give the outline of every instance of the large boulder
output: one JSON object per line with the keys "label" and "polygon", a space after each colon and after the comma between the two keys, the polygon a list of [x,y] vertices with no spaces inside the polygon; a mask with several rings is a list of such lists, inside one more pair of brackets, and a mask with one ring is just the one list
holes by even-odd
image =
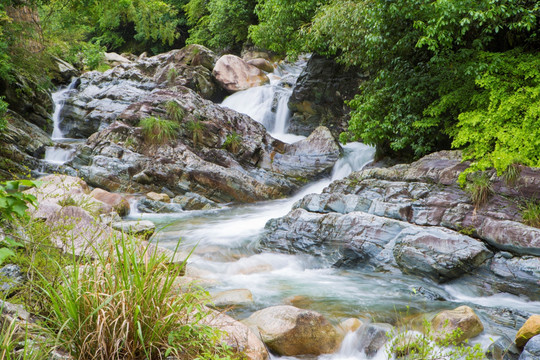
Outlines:
{"label": "large boulder", "polygon": [[129,214],[130,210],[130,206],[128,200],[123,196],[119,194],[109,192],[102,189],[96,188],[89,194],[94,198],[102,202],[111,206],[113,210],[117,212],[120,216],[124,216]]}
{"label": "large boulder", "polygon": [[540,334],[540,315],[532,315],[519,330],[516,335],[515,342],[518,347],[524,347],[527,342],[532,338],[539,334]]}
{"label": "large boulder", "polygon": [[480,319],[470,307],[466,306],[461,306],[453,310],[446,310],[439,313],[432,319],[432,327],[435,334],[435,338],[441,340],[445,339],[457,329],[461,329],[461,335],[454,339],[455,341],[460,342],[474,337],[480,334],[485,329]]}
{"label": "large boulder", "polygon": [[274,67],[271,62],[263,58],[257,58],[249,60],[248,59],[247,63],[256,67],[266,72],[272,72],[274,71]]}
{"label": "large boulder", "polygon": [[248,360],[267,360],[269,356],[267,349],[256,333],[246,325],[218,311],[212,311],[210,315],[202,319],[202,323],[218,329],[224,332],[223,337],[223,341],[236,350],[242,352],[246,355]]}
{"label": "large boulder", "polygon": [[231,93],[248,89],[252,87],[264,85],[264,84],[269,82],[269,79],[264,72],[255,66],[249,64],[241,58],[234,55],[223,55],[217,62],[212,72],[217,81],[221,84],[222,87]]}
{"label": "large boulder", "polygon": [[334,327],[321,315],[313,311],[299,309],[292,306],[274,306],[253,313],[244,323],[249,326],[255,327],[259,330],[263,342],[274,352],[280,355],[288,356],[303,355],[317,355],[335,352],[339,347],[341,341],[341,337]]}
{"label": "large boulder", "polygon": [[540,335],[537,335],[530,339],[525,346],[522,353],[519,358],[519,360],[535,360],[540,359]]}
{"label": "large boulder", "polygon": [[337,137],[346,127],[350,110],[344,102],[353,98],[365,76],[356,68],[352,67],[348,68],[338,64],[334,60],[317,55],[312,55],[297,82],[289,102],[289,106],[293,113],[288,130],[293,133],[307,136],[318,126],[327,126]]}

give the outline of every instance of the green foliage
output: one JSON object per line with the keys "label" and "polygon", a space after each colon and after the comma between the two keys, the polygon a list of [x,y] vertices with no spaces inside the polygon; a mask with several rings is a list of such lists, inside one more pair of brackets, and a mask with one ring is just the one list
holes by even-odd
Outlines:
{"label": "green foliage", "polygon": [[223,144],[223,147],[227,149],[231,152],[233,153],[237,153],[239,149],[242,142],[242,136],[237,133],[235,132],[237,131],[234,131],[230,134],[228,134]]}
{"label": "green foliage", "polygon": [[179,123],[182,122],[183,119],[185,115],[185,110],[182,108],[178,102],[174,100],[170,100],[165,104],[167,115],[168,116],[170,120],[175,121]]}
{"label": "green foliage", "polygon": [[196,288],[181,290],[177,288],[176,280],[182,273],[185,263],[175,266],[167,266],[168,256],[159,253],[154,245],[140,245],[140,239],[122,236],[111,240],[107,247],[96,251],[98,259],[90,265],[81,267],[75,259],[59,285],[45,284],[42,292],[51,300],[50,328],[62,347],[70,350],[76,359],[124,359],[128,360],[161,359],[169,356],[185,359],[194,359],[205,353],[212,354],[217,360],[232,357],[232,349],[220,345],[221,333],[205,324],[204,320],[209,314],[204,305],[209,294]]}
{"label": "green foliage", "polygon": [[164,144],[174,139],[176,136],[180,126],[177,122],[169,120],[162,119],[158,117],[148,117],[140,121],[140,125],[144,136],[146,141],[153,144]]}
{"label": "green foliage", "polygon": [[8,108],[8,103],[5,102],[3,97],[0,96],[0,132],[4,130],[5,129],[7,125],[7,121],[6,116]]}
{"label": "green foliage", "polygon": [[493,189],[490,177],[488,173],[482,172],[470,175],[470,181],[465,184],[465,190],[470,194],[473,204],[477,207],[481,206],[487,202],[493,193]]}
{"label": "green foliage", "polygon": [[189,31],[190,35],[187,41],[188,44],[202,44],[215,49],[230,49],[241,46],[247,39],[248,31],[248,27],[255,22],[254,14],[255,0],[190,0],[183,9],[185,9],[188,22],[192,27]]}
{"label": "green foliage", "polygon": [[452,331],[444,331],[448,324],[448,322],[442,330],[444,337],[433,330],[431,323],[427,319],[423,319],[421,333],[407,331],[403,331],[399,333],[389,333],[390,341],[390,345],[387,351],[388,358],[393,358],[394,354],[397,358],[402,358],[410,360],[436,360],[440,359],[451,360],[465,359],[470,360],[481,360],[486,358],[479,343],[472,347],[458,341],[463,333],[461,329],[457,329]]}
{"label": "green foliage", "polygon": [[255,8],[255,12],[259,20],[259,24],[250,27],[249,32],[250,38],[259,46],[273,51],[279,53],[291,53],[296,54],[303,50],[307,50],[304,45],[305,41],[300,33],[300,29],[310,23],[319,6],[328,2],[319,0],[300,0],[296,1],[282,0],[260,0]]}
{"label": "green foliage", "polygon": [[23,187],[34,187],[38,185],[37,182],[29,180],[14,180],[0,183],[0,221],[4,220],[11,221],[15,220],[17,218],[25,217],[29,205],[35,206],[36,198],[32,195],[21,192]]}
{"label": "green foliage", "polygon": [[522,210],[522,217],[525,224],[535,227],[540,228],[540,202],[534,201],[528,201],[525,205]]}
{"label": "green foliage", "polygon": [[[30,334],[34,332],[33,336],[36,337],[40,335],[39,331],[35,331],[29,323],[24,324],[18,321],[16,317],[11,318],[13,319],[5,319],[0,326],[0,359],[7,360],[40,360],[49,358],[49,354],[53,348],[51,344],[40,343],[39,346],[31,340]],[[2,310],[3,304],[0,305],[0,310]]]}
{"label": "green foliage", "polygon": [[196,120],[191,120],[187,122],[187,128],[189,132],[191,132],[193,144],[194,147],[197,147],[197,144],[201,142],[203,138],[205,126],[204,125],[199,119],[194,119]]}

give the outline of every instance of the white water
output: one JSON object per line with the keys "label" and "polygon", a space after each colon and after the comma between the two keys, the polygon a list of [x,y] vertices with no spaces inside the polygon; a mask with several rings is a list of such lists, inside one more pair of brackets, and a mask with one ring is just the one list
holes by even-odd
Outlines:
{"label": "white water", "polygon": [[53,104],[54,102],[54,110],[52,118],[53,122],[53,132],[50,139],[55,142],[55,146],[50,146],[46,148],[44,161],[49,164],[57,165],[61,165],[72,159],[75,154],[76,146],[81,140],[68,139],[66,138],[60,128],[61,116],[62,109],[72,90],[76,88],[77,79],[73,79],[69,86],[64,88],[60,88],[59,90],[52,94]]}
{"label": "white water", "polygon": [[305,137],[287,133],[288,121],[291,115],[288,107],[288,103],[293,91],[291,84],[295,83],[305,64],[305,59],[293,65],[288,65],[280,64],[272,74],[269,73],[270,83],[266,85],[249,89],[244,91],[235,93],[224,100],[222,106],[227,107],[249,116],[258,122],[264,125],[272,136],[284,142],[291,143],[303,139]]}

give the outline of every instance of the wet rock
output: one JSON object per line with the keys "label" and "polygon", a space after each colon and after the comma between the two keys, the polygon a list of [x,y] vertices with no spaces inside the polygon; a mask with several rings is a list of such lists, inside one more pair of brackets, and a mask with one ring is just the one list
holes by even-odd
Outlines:
{"label": "wet rock", "polygon": [[253,313],[244,323],[249,326],[256,326],[260,331],[263,342],[274,352],[280,355],[288,356],[303,355],[317,355],[334,352],[338,349],[341,339],[341,337],[330,323],[321,315],[315,312],[307,310],[303,310],[290,306],[274,306]]}
{"label": "wet rock", "polygon": [[247,63],[256,67],[263,71],[268,72],[270,73],[274,71],[274,67],[271,62],[265,59],[261,58],[257,58],[249,60],[248,59]]}
{"label": "wet rock", "polygon": [[13,289],[23,284],[25,280],[25,277],[18,265],[9,264],[0,268],[0,290],[5,294],[9,295]]}
{"label": "wet rock", "polygon": [[253,304],[253,296],[251,292],[247,289],[237,289],[233,290],[230,290],[217,293],[212,296],[212,305],[216,307],[226,307],[245,306]]}
{"label": "wet rock", "polygon": [[258,68],[245,62],[242,58],[232,55],[223,55],[217,62],[212,72],[217,81],[220,83],[223,88],[230,92],[235,92],[245,90],[256,86],[260,86],[270,81],[268,77]]}
{"label": "wet rock", "polygon": [[327,126],[336,137],[346,128],[350,109],[345,105],[343,101],[352,99],[356,93],[364,77],[356,68],[345,69],[343,65],[339,65],[332,59],[328,59],[314,54],[308,61],[307,65],[298,79],[289,103],[289,107],[294,112],[290,122],[289,131],[293,133],[307,136],[318,126]]}
{"label": "wet rock", "polygon": [[137,208],[140,212],[147,213],[175,213],[183,211],[182,206],[177,204],[171,204],[159,201],[155,201],[147,199],[140,199],[137,204]]}
{"label": "wet rock", "polygon": [[129,202],[120,194],[111,193],[102,189],[96,188],[90,194],[90,196],[111,206],[120,216],[124,216],[129,214],[130,208]]}
{"label": "wet rock", "polygon": [[146,194],[146,198],[153,201],[157,201],[166,203],[170,203],[170,197],[166,194],[162,194],[164,193],[159,194],[154,192],[151,192]]}
{"label": "wet rock", "polygon": [[522,353],[519,358],[519,360],[535,360],[540,358],[540,335],[537,335],[530,339],[525,346]]}
{"label": "wet rock", "polygon": [[154,223],[148,220],[138,220],[136,221],[125,221],[115,222],[112,224],[112,228],[119,231],[123,233],[146,237],[147,240],[152,236],[155,231],[156,227]]}
{"label": "wet rock", "polygon": [[174,198],[173,201],[175,204],[179,204],[184,210],[208,210],[213,209],[219,207],[219,205],[212,201],[207,199],[199,194],[189,192],[185,194]]}
{"label": "wet rock", "polygon": [[365,324],[357,330],[358,343],[357,348],[365,353],[368,358],[372,358],[386,343],[388,340],[387,334],[393,331],[393,326],[389,324],[383,323],[369,323]]}
{"label": "wet rock", "polygon": [[356,318],[350,318],[341,322],[337,327],[337,329],[341,334],[343,336],[347,335],[350,332],[355,332],[363,325],[362,321]]}
{"label": "wet rock", "polygon": [[399,267],[404,273],[415,274],[422,274],[438,282],[442,282],[456,278],[477,268],[493,255],[482,242],[464,235],[458,234],[448,229],[434,229],[430,231],[420,231],[416,228],[409,228],[402,232],[393,249],[393,254]]}
{"label": "wet rock", "polygon": [[540,315],[532,315],[519,330],[516,335],[515,340],[515,344],[520,348],[524,347],[527,342],[532,338],[539,334],[540,334]]}
{"label": "wet rock", "polygon": [[489,346],[486,352],[486,357],[490,360],[518,360],[520,353],[519,349],[518,349],[510,338],[506,336],[502,336]]}
{"label": "wet rock", "polygon": [[53,72],[53,80],[57,84],[68,84],[71,80],[73,78],[79,75],[79,71],[74,67],[72,65],[61,59],[56,57],[52,57],[57,66],[56,72]]}
{"label": "wet rock", "polygon": [[461,306],[453,310],[446,310],[439,313],[432,320],[432,326],[436,339],[442,340],[458,328],[463,332],[456,340],[457,342],[461,342],[479,335],[484,329],[482,322],[470,307],[466,306]]}

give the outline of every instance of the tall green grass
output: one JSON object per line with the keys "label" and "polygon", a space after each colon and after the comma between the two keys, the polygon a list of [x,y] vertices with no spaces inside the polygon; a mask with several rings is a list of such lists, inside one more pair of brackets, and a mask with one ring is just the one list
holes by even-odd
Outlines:
{"label": "tall green grass", "polygon": [[140,121],[140,127],[141,127],[146,141],[153,144],[164,144],[174,139],[176,136],[180,127],[178,123],[170,120],[162,119],[158,117],[148,117]]}

